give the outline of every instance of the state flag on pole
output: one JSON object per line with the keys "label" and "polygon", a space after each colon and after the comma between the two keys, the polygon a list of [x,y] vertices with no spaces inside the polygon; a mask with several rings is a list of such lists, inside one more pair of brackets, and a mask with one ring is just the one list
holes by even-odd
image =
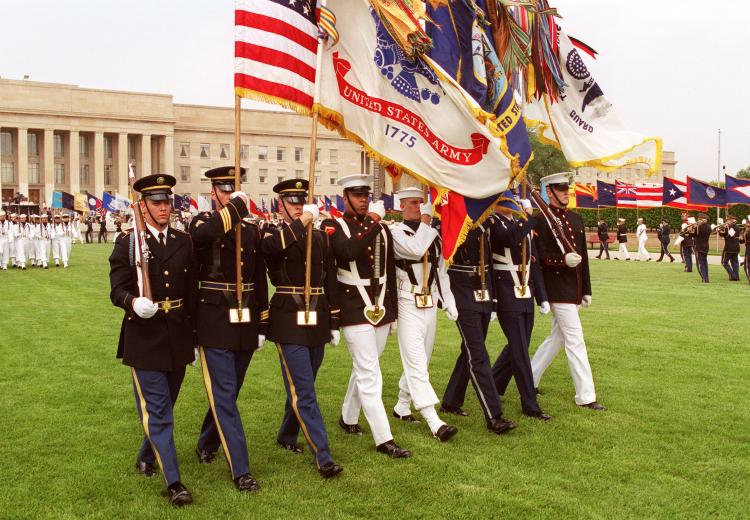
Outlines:
{"label": "state flag on pole", "polygon": [[598,207],[615,207],[617,204],[616,198],[615,187],[613,184],[602,181],[597,181]]}
{"label": "state flag on pole", "polygon": [[725,207],[727,203],[726,200],[726,190],[721,188],[712,186],[709,184],[687,176],[687,199],[689,204],[694,204],[715,207]]}
{"label": "state flag on pole", "polygon": [[575,184],[575,191],[576,207],[584,209],[594,209],[598,208],[597,188],[592,185],[586,184]]}
{"label": "state flag on pole", "polygon": [[635,187],[634,185],[618,181],[615,181],[616,199],[616,206],[620,208],[630,208],[634,209],[637,208],[637,203]]}
{"label": "state flag on pole", "polygon": [[661,207],[663,188],[661,184],[640,183],[635,186],[637,208],[656,208]]}
{"label": "state flag on pole", "polygon": [[750,179],[740,179],[726,174],[726,200],[727,204],[750,204]]}
{"label": "state flag on pole", "polygon": [[251,199],[249,199],[250,201],[250,207],[249,209],[250,213],[258,218],[263,219],[265,218],[264,215],[255,202]]}
{"label": "state flag on pole", "polygon": [[707,210],[707,206],[693,205],[688,204],[686,195],[687,191],[687,183],[684,181],[665,177],[663,180],[663,184],[662,205],[686,210],[705,211]]}
{"label": "state flag on pole", "polygon": [[88,209],[92,211],[96,210],[102,207],[102,202],[100,199],[93,195],[87,192],[87,199]]}

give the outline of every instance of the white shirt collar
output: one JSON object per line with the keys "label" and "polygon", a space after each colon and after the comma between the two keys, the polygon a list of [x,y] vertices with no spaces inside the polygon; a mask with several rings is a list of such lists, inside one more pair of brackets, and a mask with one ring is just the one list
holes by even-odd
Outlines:
{"label": "white shirt collar", "polygon": [[163,233],[164,237],[164,242],[166,243],[167,238],[168,234],[168,226],[162,231],[161,231],[147,222],[146,221],[146,226],[149,231],[158,242],[158,237],[159,233]]}

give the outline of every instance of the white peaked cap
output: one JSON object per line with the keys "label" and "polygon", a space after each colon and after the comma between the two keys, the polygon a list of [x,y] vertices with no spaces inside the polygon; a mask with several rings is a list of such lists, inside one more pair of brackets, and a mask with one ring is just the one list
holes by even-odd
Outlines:
{"label": "white peaked cap", "polygon": [[398,196],[399,200],[403,200],[409,198],[418,198],[424,200],[424,193],[421,188],[413,187],[409,187],[411,188],[406,188],[394,193]]}
{"label": "white peaked cap", "polygon": [[338,183],[343,189],[348,189],[365,187],[370,188],[370,176],[363,174],[354,174],[339,178]]}
{"label": "white peaked cap", "polygon": [[696,222],[696,218],[691,216],[690,218],[689,216],[687,220],[688,224],[695,224]]}
{"label": "white peaked cap", "polygon": [[560,172],[562,173],[557,173],[543,177],[540,182],[543,186],[550,185],[566,183],[564,184],[570,184],[570,174],[567,172]]}

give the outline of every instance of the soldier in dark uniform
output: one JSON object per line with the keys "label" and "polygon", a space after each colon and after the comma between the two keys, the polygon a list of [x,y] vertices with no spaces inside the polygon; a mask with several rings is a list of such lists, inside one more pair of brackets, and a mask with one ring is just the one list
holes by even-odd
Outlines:
{"label": "soldier in dark uniform", "polygon": [[609,250],[608,239],[609,241],[608,227],[604,218],[599,218],[597,233],[600,243],[600,249],[597,258],[601,259],[602,255],[606,253],[606,259],[610,259]]}
{"label": "soldier in dark uniform", "polygon": [[[534,323],[534,298],[540,307],[540,313],[547,314],[550,310],[543,279],[532,240],[532,232],[537,223],[529,201],[524,199],[519,202],[528,216],[526,221],[517,217],[504,205],[497,205],[495,222],[490,230],[493,264],[493,279],[497,304],[496,313],[508,343],[494,364],[492,371],[495,384],[499,393],[504,395],[512,375],[516,382],[524,415],[545,421],[553,418],[538,405],[529,355],[529,346]],[[526,242],[526,266],[523,265],[522,244]]]}
{"label": "soldier in dark uniform", "polygon": [[305,205],[309,181],[300,179],[290,179],[277,184],[273,189],[279,196],[279,205],[284,221],[277,227],[269,224],[265,229],[261,247],[272,284],[277,288],[271,300],[268,339],[275,342],[279,354],[282,376],[287,394],[284,415],[276,442],[293,453],[301,453],[302,449],[297,444],[300,427],[311,451],[318,471],[326,479],[340,473],[344,469],[334,462],[330,453],[326,429],[316,397],[315,380],[324,357],[325,343],[337,344],[340,338],[338,327],[340,314],[335,263],[327,235],[322,231],[314,230],[311,254],[311,293],[309,310],[315,312],[315,320],[308,319],[311,325],[303,325],[305,308],[304,293],[306,262],[307,225],[318,217],[319,211],[316,204]]}
{"label": "soldier in dark uniform", "polygon": [[694,239],[690,231],[690,226],[695,225],[696,222],[694,217],[688,217],[686,221],[681,226],[680,236],[682,239],[680,243],[680,252],[684,265],[685,263],[684,272],[692,272],[693,261],[692,260],[693,255]]}
{"label": "soldier in dark uniform", "polygon": [[107,234],[106,219],[106,215],[102,215],[99,220],[100,227],[98,237],[98,242],[101,243],[102,241],[107,244]]}
{"label": "soldier in dark uniform", "polygon": [[493,378],[490,361],[485,342],[492,313],[495,309],[493,285],[490,271],[491,263],[491,248],[489,240],[489,230],[495,223],[494,217],[490,216],[486,221],[470,231],[465,240],[454,254],[454,262],[448,269],[451,289],[453,293],[458,311],[457,326],[462,339],[460,354],[457,359],[442,400],[441,411],[461,416],[468,415],[462,408],[469,379],[473,386],[484,414],[488,429],[494,433],[501,434],[515,428],[517,424],[502,418],[502,406],[498,391]]}
{"label": "soldier in dark uniform", "polygon": [[563,232],[574,248],[574,252],[565,253],[553,224],[545,216],[535,229],[537,236],[535,241],[547,293],[553,315],[551,332],[534,354],[531,363],[535,386],[538,388],[542,375],[560,350],[564,346],[575,389],[575,404],[598,411],[607,409],[597,402],[593,378],[578,310],[578,305],[586,308],[591,305],[592,293],[583,221],[579,214],[567,210],[569,195],[569,179],[567,173],[558,173],[543,178],[550,202],[550,210],[559,223]]}
{"label": "soldier in dark uniform", "polygon": [[740,239],[740,243],[745,243],[745,251],[744,255],[743,268],[749,283],[750,283],[750,215],[747,220],[743,219],[744,230],[741,234]]}
{"label": "soldier in dark uniform", "polygon": [[722,264],[729,276],[729,281],[739,281],[739,268],[740,236],[739,229],[736,224],[738,218],[733,215],[728,215],[726,224],[722,226],[717,234],[724,239],[724,246],[722,254]]}
{"label": "soldier in dark uniform", "polygon": [[173,410],[185,373],[185,365],[195,360],[191,320],[191,313],[196,297],[197,274],[191,241],[188,235],[168,227],[172,189],[176,182],[175,178],[168,175],[156,174],[144,177],[135,182],[134,189],[142,195],[141,207],[147,226],[146,239],[150,253],[148,277],[151,283],[153,301],[140,295],[135,254],[135,233],[127,232],[118,237],[109,260],[110,264],[111,302],[125,310],[120,335],[117,357],[130,367],[137,407],[145,434],[136,462],[137,471],[148,477],[155,475],[157,463],[167,484],[170,501],[177,506],[192,503],[192,495],[181,482],[173,436]]}
{"label": "soldier in dark uniform", "polygon": [[704,213],[699,213],[696,225],[689,233],[693,238],[696,257],[696,264],[703,283],[709,283],[709,278],[707,257],[709,249],[709,239],[712,231],[711,227],[708,223],[708,216]]}
{"label": "soldier in dark uniform", "polygon": [[657,236],[660,242],[661,248],[660,252],[660,256],[657,260],[657,262],[661,262],[666,255],[670,259],[670,263],[674,262],[674,258],[671,254],[668,249],[670,240],[671,228],[666,220],[662,218],[662,220],[657,231]]}
{"label": "soldier in dark uniform", "polygon": [[[198,257],[200,269],[199,298],[196,314],[196,329],[204,381],[210,406],[203,423],[196,451],[201,463],[211,463],[220,444],[226,456],[235,485],[241,491],[255,491],[260,487],[250,473],[246,439],[239,411],[236,402],[254,351],[263,346],[268,324],[268,288],[264,261],[260,251],[261,235],[257,225],[242,221],[248,214],[248,197],[242,192],[234,192],[234,167],[218,167],[204,173],[212,183],[211,196],[218,210],[198,214],[191,223],[190,231]],[[235,227],[241,224],[242,276],[243,309],[249,309],[249,322],[230,322],[230,309],[236,309],[236,255]]]}
{"label": "soldier in dark uniform", "polygon": [[382,376],[379,363],[391,326],[397,318],[397,289],[392,237],[387,226],[380,222],[385,214],[383,201],[368,203],[370,189],[368,176],[356,174],[340,178],[338,182],[344,191],[345,216],[322,223],[325,230],[330,235],[336,261],[341,305],[340,324],[352,358],[352,370],[339,424],[346,433],[361,435],[358,419],[362,409],[370,426],[377,451],[393,458],[406,458],[411,456],[411,452],[397,445],[394,441],[382,399]]}
{"label": "soldier in dark uniform", "polygon": [[618,218],[617,225],[617,237],[619,245],[618,255],[616,260],[623,260],[630,261],[630,256],[627,247],[627,243],[628,239],[627,234],[627,226],[624,218]]}
{"label": "soldier in dark uniform", "polygon": [[86,243],[93,243],[93,219],[91,216],[87,216],[85,222],[86,226],[86,230],[85,235]]}

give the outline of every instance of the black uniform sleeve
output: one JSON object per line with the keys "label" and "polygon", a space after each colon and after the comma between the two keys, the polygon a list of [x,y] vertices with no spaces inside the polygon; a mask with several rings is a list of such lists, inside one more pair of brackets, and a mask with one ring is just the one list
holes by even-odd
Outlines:
{"label": "black uniform sleeve", "polygon": [[582,239],[583,245],[579,244],[579,250],[578,252],[582,259],[580,265],[576,269],[581,269],[582,287],[582,295],[592,295],[592,290],[590,276],[589,262],[588,253],[586,249],[585,236]]}
{"label": "black uniform sleeve", "polygon": [[357,232],[353,232],[351,238],[347,238],[343,231],[338,223],[334,224],[336,228],[332,238],[334,253],[338,259],[348,262],[353,261],[366,254],[367,247],[371,245],[379,233],[380,225],[374,221],[371,217],[367,216],[364,220],[362,226],[362,231]]}
{"label": "black uniform sleeve", "polygon": [[545,301],[548,301],[548,297],[541,267],[539,266],[538,253],[535,246],[535,243],[532,239],[531,252],[532,257],[531,266],[531,276],[534,286],[535,299],[538,305]]}
{"label": "black uniform sleeve", "polygon": [[191,224],[191,228],[190,233],[197,246],[201,246],[210,243],[222,235],[227,233],[235,227],[244,217],[248,215],[248,208],[241,199],[238,197],[230,200],[224,208],[205,217],[197,217]]}
{"label": "black uniform sleeve", "polygon": [[521,242],[523,238],[532,232],[537,223],[537,219],[531,215],[526,221],[522,220],[513,221],[510,225],[501,223],[499,219],[492,224],[490,228],[490,238],[491,242],[496,243],[504,247],[509,247],[513,244]]}
{"label": "black uniform sleeve", "polygon": [[280,254],[289,247],[298,241],[304,239],[305,235],[304,233],[305,229],[300,219],[295,219],[289,226],[281,226],[281,230],[277,228],[274,232],[269,231],[265,232],[261,244],[261,249],[264,255],[269,256],[275,256]]}
{"label": "black uniform sleeve", "polygon": [[387,237],[389,254],[387,260],[386,268],[387,272],[387,281],[386,279],[387,286],[390,296],[390,301],[392,308],[396,314],[396,318],[398,318],[398,294],[397,279],[395,263],[395,258],[393,250],[393,240],[389,230],[386,226],[385,228]]}
{"label": "black uniform sleeve", "polygon": [[132,312],[132,300],[137,297],[137,279],[134,278],[134,270],[130,263],[130,255],[129,246],[131,238],[129,233],[119,235],[109,259],[110,267],[110,285],[111,287],[110,298],[114,305],[122,308],[127,312]]}
{"label": "black uniform sleeve", "polygon": [[259,312],[259,324],[258,333],[265,336],[267,334],[269,322],[269,310],[268,283],[266,270],[264,256],[261,250],[260,237],[260,229],[256,228],[257,233],[258,247],[256,248],[255,269],[253,279],[255,296]]}
{"label": "black uniform sleeve", "polygon": [[186,308],[189,320],[193,331],[197,330],[196,320],[197,310],[197,306],[199,299],[199,270],[197,258],[193,245],[192,240],[190,240],[189,235],[185,235],[189,243],[190,255],[188,269],[188,287],[186,293]]}
{"label": "black uniform sleeve", "polygon": [[321,232],[322,244],[324,249],[325,267],[326,272],[325,277],[325,291],[329,305],[330,321],[330,328],[333,330],[339,328],[341,311],[340,304],[339,285],[337,279],[337,270],[331,244],[327,234]]}

